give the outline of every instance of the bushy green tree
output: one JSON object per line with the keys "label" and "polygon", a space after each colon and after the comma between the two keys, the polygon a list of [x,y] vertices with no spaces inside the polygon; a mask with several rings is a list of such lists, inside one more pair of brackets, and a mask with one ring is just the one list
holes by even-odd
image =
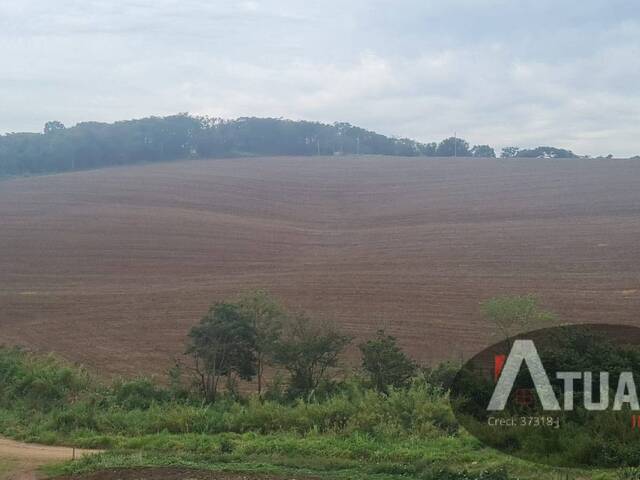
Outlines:
{"label": "bushy green tree", "polygon": [[257,387],[258,395],[261,395],[263,383],[264,369],[269,361],[274,350],[274,347],[281,335],[285,314],[284,310],[278,302],[264,290],[258,290],[256,291],[247,293],[241,296],[238,301],[238,305],[241,311],[250,321],[255,333],[255,347],[256,365]]}
{"label": "bushy green tree", "polygon": [[427,367],[422,370],[427,383],[446,391],[451,387],[456,376],[460,370],[461,365],[457,363],[449,361],[445,361],[434,366]]}
{"label": "bushy green tree", "polygon": [[232,384],[234,375],[246,380],[250,380],[256,375],[257,369],[255,352],[256,348],[256,335],[251,320],[241,308],[234,304],[228,303],[216,303],[203,318],[200,323],[192,328],[189,334],[189,343],[186,353],[193,358],[193,368],[197,376],[199,387],[205,400],[211,402],[215,401],[218,393],[220,379],[226,377],[228,382]]}
{"label": "bushy green tree", "polygon": [[515,156],[519,157],[532,158],[573,158],[578,157],[570,150],[553,147],[545,146],[541,146],[533,149],[529,149],[519,150]]}
{"label": "bushy green tree", "polygon": [[375,338],[359,345],[362,356],[362,367],[369,379],[373,387],[379,392],[387,393],[389,387],[394,387],[399,388],[408,386],[416,372],[417,368],[416,364],[405,354],[397,344],[396,338],[385,334],[384,330],[379,330]]}
{"label": "bushy green tree", "polygon": [[488,145],[475,145],[471,150],[472,156],[476,157],[480,157],[495,158],[496,156],[494,149]]}
{"label": "bushy green tree", "polygon": [[557,319],[556,315],[541,308],[538,304],[537,296],[532,295],[506,295],[492,298],[483,302],[481,306],[482,311],[486,319],[491,323],[498,333],[503,339],[507,339],[518,333],[529,331],[540,328],[553,326],[557,323]]}
{"label": "bushy green tree", "polygon": [[294,121],[278,118],[240,118],[233,120],[191,116],[185,113],[164,117],[151,117],[108,124],[99,122],[83,122],[68,128],[58,121],[47,122],[43,133],[17,133],[0,135],[0,175],[52,172],[96,168],[107,166],[186,159],[246,155],[332,155],[336,153],[352,154],[356,153],[413,156],[434,154],[434,144],[425,144],[404,138],[389,137],[345,123],[326,124],[304,121]]}
{"label": "bushy green tree", "polygon": [[471,152],[469,148],[469,144],[463,139],[455,137],[451,137],[444,140],[438,144],[437,150],[436,152],[438,156],[470,156]]}
{"label": "bushy green tree", "polygon": [[313,322],[305,316],[299,315],[291,319],[286,326],[284,335],[276,342],[274,350],[274,361],[290,373],[289,393],[293,397],[301,397],[310,398],[322,382],[327,379],[328,371],[338,365],[338,356],[351,341],[351,337],[342,334],[331,324],[327,323]]}

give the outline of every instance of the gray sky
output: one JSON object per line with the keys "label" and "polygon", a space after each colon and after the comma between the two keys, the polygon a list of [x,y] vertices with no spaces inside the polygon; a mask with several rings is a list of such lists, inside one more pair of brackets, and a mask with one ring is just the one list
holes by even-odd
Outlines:
{"label": "gray sky", "polygon": [[636,0],[520,0],[398,0],[248,1],[226,2],[211,0],[56,0],[0,0],[0,131],[40,131],[46,120],[59,119],[69,126],[84,120],[108,121],[182,112],[228,117],[256,115],[327,121],[345,121],[391,135],[407,136],[424,141],[437,141],[456,132],[473,144],[534,146],[546,144],[571,148],[578,154],[640,155],[640,3]]}

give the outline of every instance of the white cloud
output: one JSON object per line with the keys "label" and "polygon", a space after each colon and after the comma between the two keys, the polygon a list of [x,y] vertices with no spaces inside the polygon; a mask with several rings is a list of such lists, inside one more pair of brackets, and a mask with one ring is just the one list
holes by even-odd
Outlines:
{"label": "white cloud", "polygon": [[520,3],[520,11],[511,2],[493,1],[402,2],[329,1],[321,6],[289,1],[212,2],[200,0],[119,2],[62,0],[54,5],[40,1],[4,2],[0,7],[0,54],[4,60],[0,78],[0,131],[39,130],[44,121],[56,118],[69,124],[90,119],[106,121],[182,111],[229,117],[248,115],[300,118],[325,121],[347,121],[385,133],[412,137],[425,141],[438,140],[456,131],[473,143],[531,146],[547,144],[573,148],[577,153],[630,155],[640,153],[640,143],[635,132],[640,118],[640,31],[636,5],[619,0],[582,2],[584,8],[576,12],[547,0]]}

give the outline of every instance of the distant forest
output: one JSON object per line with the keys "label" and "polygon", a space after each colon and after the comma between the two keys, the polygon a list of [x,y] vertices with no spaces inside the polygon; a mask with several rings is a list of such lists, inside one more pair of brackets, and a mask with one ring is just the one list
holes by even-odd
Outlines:
{"label": "distant forest", "polygon": [[[439,143],[422,143],[404,138],[389,137],[345,123],[324,124],[315,122],[268,118],[242,118],[230,120],[179,114],[165,117],[153,117],[112,123],[84,122],[67,129],[60,121],[47,122],[42,133],[11,133],[0,136],[0,175],[6,176],[71,171],[104,167],[197,158],[267,155],[316,155],[371,154],[405,156],[462,156],[495,157],[494,149],[487,145],[471,146],[463,139],[451,137]],[[550,147],[541,147],[531,150],[520,150],[514,146],[502,150],[502,157],[576,157],[571,151]]]}

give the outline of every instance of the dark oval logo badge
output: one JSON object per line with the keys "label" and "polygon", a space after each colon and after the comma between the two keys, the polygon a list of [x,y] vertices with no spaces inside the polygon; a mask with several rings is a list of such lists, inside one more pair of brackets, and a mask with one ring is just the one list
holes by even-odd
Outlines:
{"label": "dark oval logo badge", "polygon": [[640,465],[640,407],[637,387],[640,387],[640,327],[601,325],[570,325],[538,330],[506,339],[482,351],[467,362],[458,373],[451,387],[451,403],[458,421],[471,433],[487,445],[520,458],[553,466],[574,467],[614,468]]}

